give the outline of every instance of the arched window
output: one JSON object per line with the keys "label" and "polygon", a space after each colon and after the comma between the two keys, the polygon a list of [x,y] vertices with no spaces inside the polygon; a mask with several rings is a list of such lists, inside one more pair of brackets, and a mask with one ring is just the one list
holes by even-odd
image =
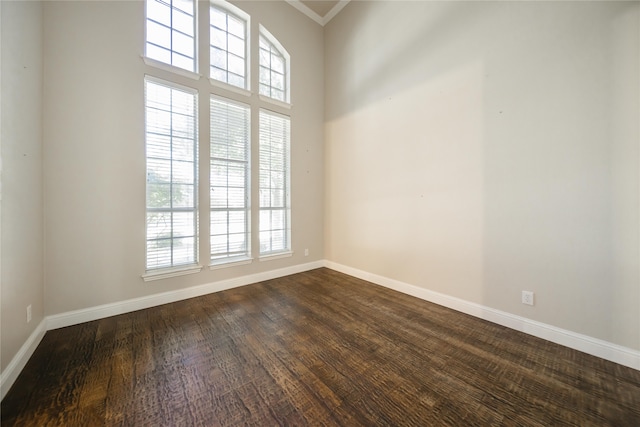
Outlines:
{"label": "arched window", "polygon": [[280,101],[288,103],[290,98],[289,89],[289,54],[271,34],[261,26],[260,28],[259,47],[259,94]]}
{"label": "arched window", "polygon": [[[251,263],[257,257],[263,260],[291,256],[291,176],[290,55],[278,40],[240,8],[223,0],[211,0],[207,3],[194,0],[145,0],[145,139],[147,170],[146,225],[146,262],[144,280],[157,280],[201,271],[201,256],[208,258],[210,270]],[[200,168],[198,143],[201,132],[210,138],[208,146],[209,166]],[[209,209],[200,209],[198,195],[208,194]],[[198,110],[209,111],[209,120],[199,121]],[[251,187],[252,173],[258,174],[257,186]],[[206,58],[208,49],[210,64],[199,62],[198,58]],[[252,224],[258,223],[258,233],[252,233]],[[208,253],[200,253],[201,248],[208,248]],[[259,121],[252,127],[252,117]],[[201,236],[200,230],[210,231]]]}
{"label": "arched window", "polygon": [[240,10],[225,2],[223,3],[217,1],[210,4],[210,77],[215,80],[220,81],[244,89],[248,89],[248,57],[247,53],[248,49],[247,43],[249,17]]}

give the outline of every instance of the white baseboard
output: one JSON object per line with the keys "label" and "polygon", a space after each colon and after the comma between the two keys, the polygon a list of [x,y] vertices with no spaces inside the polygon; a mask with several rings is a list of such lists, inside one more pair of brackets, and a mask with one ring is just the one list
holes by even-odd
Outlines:
{"label": "white baseboard", "polygon": [[399,281],[329,261],[325,261],[325,267],[395,290],[476,317],[583,352],[607,360],[629,367],[640,370],[640,352],[632,349],[546,324],[474,303]]}
{"label": "white baseboard", "polygon": [[604,341],[514,315],[433,291],[329,261],[318,261],[254,274],[163,293],[59,314],[46,317],[33,332],[0,376],[0,401],[11,387],[48,330],[56,329],[173,302],[302,272],[321,267],[325,267],[434,303],[562,345],[629,367],[640,370],[640,352]]}
{"label": "white baseboard", "polygon": [[67,312],[46,317],[38,326],[11,361],[7,367],[0,375],[1,400],[3,399],[32,355],[47,331],[143,309],[225,290],[323,267],[324,261],[317,261],[225,280],[158,294]]}
{"label": "white baseboard", "polygon": [[155,294],[143,297],[58,314],[47,317],[47,330],[51,330],[139,310],[209,294],[250,284],[273,279],[310,270],[324,266],[324,260],[308,263],[229,279],[163,293]]}
{"label": "white baseboard", "polygon": [[22,346],[18,352],[0,375],[0,400],[2,400],[13,384],[25,366],[46,333],[46,319],[43,319]]}

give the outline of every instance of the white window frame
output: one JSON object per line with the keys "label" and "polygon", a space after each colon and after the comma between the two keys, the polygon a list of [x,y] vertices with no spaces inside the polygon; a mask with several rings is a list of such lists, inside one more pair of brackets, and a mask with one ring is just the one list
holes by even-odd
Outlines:
{"label": "white window frame", "polygon": [[[209,4],[209,41],[208,43],[210,55],[208,70],[208,74],[211,84],[215,86],[220,86],[225,89],[235,91],[245,95],[250,95],[251,85],[251,50],[250,46],[251,34],[251,23],[250,16],[242,10],[226,1],[220,0],[211,0]],[[228,29],[219,29],[226,33],[227,43],[227,48],[223,50],[227,56],[227,66],[224,68],[214,66],[212,51],[218,48],[211,44],[213,24],[211,18],[211,9],[215,9],[227,15],[227,22],[229,16],[244,23],[245,30],[244,33],[244,85],[240,86],[229,83],[228,78],[229,73],[236,74],[229,71],[228,61],[229,55],[238,56],[228,50],[228,43],[229,37],[238,37],[233,34],[229,35],[228,26],[228,21],[226,24]],[[214,78],[210,70],[214,67],[223,70],[227,75],[226,81]]]}
{"label": "white window frame", "polygon": [[[290,163],[291,141],[291,117],[270,110],[261,108],[259,112],[259,228],[259,239],[260,243],[259,256],[265,258],[291,254],[291,244],[291,168]],[[273,136],[282,137],[284,145],[282,155],[282,170],[272,167],[271,155],[273,150],[272,141]],[[265,123],[265,118],[279,120],[286,124],[282,135],[274,135],[270,127],[272,122]],[[281,231],[283,235],[282,248],[273,249],[273,238],[276,231]],[[278,228],[273,226],[273,214],[280,211],[282,227]],[[282,206],[274,205],[273,200],[279,198],[273,196],[282,190]],[[273,178],[282,172],[282,186],[276,185]],[[266,235],[270,236],[268,249],[263,250]],[[265,224],[267,215],[269,219],[269,226]],[[269,125],[269,129],[265,129],[265,125]],[[265,145],[265,139],[269,141]]]}
{"label": "white window frame", "polygon": [[[149,173],[149,161],[152,159],[169,162],[170,176],[168,181],[150,181],[147,175],[146,203],[146,243],[145,268],[146,274],[142,276],[146,280],[152,280],[200,271],[201,267],[197,265],[199,256],[199,235],[198,194],[199,190],[198,153],[198,90],[147,75],[144,80],[145,90],[145,156],[147,164],[147,174]],[[153,132],[158,140],[168,140],[170,147],[169,158],[151,154],[152,149],[150,143],[153,137],[149,131],[149,110],[154,109],[149,103],[147,93],[149,84],[162,86],[168,89],[186,93],[193,96],[193,115],[188,117],[192,120],[193,132],[192,138],[180,138],[174,131],[172,127],[174,116],[181,115],[175,112],[172,105],[170,110],[164,112],[171,116],[168,133]],[[154,213],[169,214],[171,222],[169,228],[171,237],[163,240],[168,240],[172,246],[170,263],[163,265],[154,266],[150,263],[149,252],[149,243],[153,240],[159,240],[149,238],[150,229],[149,216]],[[176,262],[173,258],[175,254],[173,250],[174,240],[180,238],[174,236],[175,228],[172,216],[177,213],[193,213],[193,251],[192,258],[185,262]],[[170,202],[168,207],[157,207],[149,206],[149,190],[154,185],[168,185],[170,189]],[[177,207],[173,205],[173,188],[178,185],[193,185],[193,200],[190,206]],[[193,163],[192,184],[180,184],[174,177],[173,172],[174,162],[188,162]],[[184,141],[192,141],[192,157],[188,160],[175,160],[173,148],[174,139],[180,139]]]}
{"label": "white window frame", "polygon": [[[258,68],[258,78],[259,82],[257,91],[261,99],[269,102],[273,102],[282,106],[287,107],[291,104],[290,63],[290,56],[286,49],[281,44],[267,29],[260,25],[259,28],[259,33],[258,55],[259,59]],[[283,59],[284,63],[284,96],[282,100],[271,96],[271,91],[274,87],[271,83],[271,76],[268,84],[262,81],[260,72],[262,68],[268,69],[270,74],[279,72],[272,69],[271,64],[263,64],[261,53],[262,47],[262,38],[270,47],[269,55],[272,53],[271,48],[279,56]],[[263,87],[269,87],[269,94],[263,94]]]}
{"label": "white window frame", "polygon": [[[198,0],[181,0],[184,1],[191,1],[193,6],[193,21],[191,27],[192,32],[193,66],[191,69],[177,64],[174,60],[174,54],[187,58],[189,57],[174,49],[174,36],[179,35],[190,37],[192,36],[176,28],[174,22],[174,10],[178,11],[176,15],[185,14],[183,9],[173,5],[179,0],[145,0],[144,51],[143,58],[147,64],[191,77],[199,77],[198,73],[199,61],[198,49],[199,45],[198,8]],[[168,29],[170,33],[170,46],[162,46],[149,40],[149,23],[150,21]],[[171,16],[169,24],[163,23],[149,17],[149,2],[163,3],[169,7]],[[166,61],[154,56],[149,53],[149,44],[157,46],[161,49],[167,50],[171,60]]]}
{"label": "white window frame", "polygon": [[[251,123],[251,106],[228,98],[216,95],[210,95],[210,183],[210,233],[210,267],[226,264],[247,261],[251,259]],[[239,127],[230,130],[229,126],[234,124],[227,121],[227,129],[217,129],[215,121],[222,122],[213,104],[215,102],[222,104],[226,107],[234,107],[243,109],[244,121]],[[240,187],[230,184],[230,168],[242,168],[243,180],[244,206],[229,206],[229,191]],[[244,132],[244,159],[230,155],[224,156],[222,151],[232,149],[228,142],[230,138],[228,133],[235,132]],[[219,182],[214,182],[214,164],[227,169],[226,186]],[[243,235],[245,248],[242,252],[230,251],[230,242],[234,236]],[[214,252],[214,241],[216,237],[226,236],[227,252]],[[230,219],[234,212],[240,212],[244,213],[243,231],[237,231],[238,224],[234,225]],[[223,233],[218,231],[214,222],[215,213],[224,213],[226,217],[226,223],[220,226],[221,230],[227,230]],[[226,194],[225,198],[226,206],[214,204],[216,190]],[[216,133],[227,134],[223,144],[216,143]],[[218,150],[214,149],[214,145],[218,146]]]}
{"label": "white window frame", "polygon": [[[141,277],[146,281],[163,279],[201,271],[200,255],[209,256],[209,270],[238,266],[251,263],[254,256],[261,262],[292,256],[291,243],[291,117],[286,110],[291,110],[290,55],[279,41],[262,25],[251,21],[251,16],[238,7],[224,0],[193,0],[193,70],[187,69],[149,57],[146,52],[150,42],[147,38],[148,21],[154,17],[148,16],[147,9],[151,0],[144,0],[144,23],[143,58],[145,65],[145,89],[147,82],[155,82],[171,88],[188,91],[197,97],[196,105],[201,111],[196,113],[196,134],[211,135],[213,128],[211,121],[211,99],[216,98],[240,105],[249,105],[249,150],[248,167],[246,190],[247,253],[236,256],[212,258],[215,254],[212,249],[212,216],[210,192],[211,180],[211,150],[207,153],[207,146],[201,146],[202,152],[196,152],[196,157],[202,155],[206,157],[195,161],[195,214],[194,218],[195,236],[195,262],[183,265],[175,265],[159,268],[147,263],[147,256],[145,251],[145,272]],[[260,214],[266,210],[260,207],[260,139],[261,135],[260,116],[264,113],[287,118],[287,145],[285,199],[285,207],[264,207],[273,210],[284,211],[284,226],[268,228],[268,232],[285,233],[277,250],[260,251]],[[245,88],[211,78],[211,53],[212,7],[245,22]],[[282,100],[260,94],[260,39],[265,40],[274,52],[284,60],[284,96]],[[147,143],[147,122],[146,117],[147,103],[145,94],[145,147]],[[179,0],[159,0],[166,5],[177,5]],[[169,45],[163,59],[171,58],[172,52]],[[166,31],[164,37],[155,39],[164,43],[168,38]],[[204,233],[205,242],[200,237],[200,224]],[[169,16],[165,9],[160,11],[163,17]],[[209,206],[198,206],[201,197],[203,202]],[[166,24],[168,19],[158,18]],[[204,80],[199,72],[206,73]],[[207,119],[206,107],[210,109]],[[192,79],[191,84],[185,77]]]}

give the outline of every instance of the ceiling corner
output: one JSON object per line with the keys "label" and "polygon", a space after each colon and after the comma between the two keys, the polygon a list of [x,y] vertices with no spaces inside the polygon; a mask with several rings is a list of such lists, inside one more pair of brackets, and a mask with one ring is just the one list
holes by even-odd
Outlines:
{"label": "ceiling corner", "polygon": [[[323,27],[341,11],[351,0],[284,0],[288,3],[302,13]],[[332,7],[328,8],[329,7],[332,3]]]}

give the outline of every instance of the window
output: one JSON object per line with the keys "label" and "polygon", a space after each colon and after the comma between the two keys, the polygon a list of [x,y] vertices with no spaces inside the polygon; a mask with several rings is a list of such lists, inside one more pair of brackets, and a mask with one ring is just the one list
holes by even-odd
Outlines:
{"label": "window", "polygon": [[210,77],[215,80],[245,89],[247,88],[247,20],[231,13],[219,6],[211,4],[210,9]]}
{"label": "window", "polygon": [[290,179],[289,174],[290,118],[261,109],[259,117],[259,178],[260,186],[259,190],[260,208],[259,224],[260,246],[260,255],[266,255],[290,251]]}
{"label": "window", "polygon": [[210,154],[210,230],[211,262],[234,258],[250,258],[249,209],[249,199],[250,119],[250,107],[218,97],[210,97],[211,113],[210,121],[211,129]]}
{"label": "window", "polygon": [[[210,270],[249,263],[255,258],[267,260],[291,255],[290,150],[290,56],[275,37],[240,8],[224,0],[145,0],[144,83],[146,170],[146,251],[144,281],[157,280],[201,271],[200,258],[208,259]],[[203,78],[197,73],[208,67],[209,78]],[[210,140],[199,147],[198,134]],[[210,64],[199,64],[198,58],[207,58],[208,51]],[[208,206],[198,206],[201,195]],[[200,121],[199,111],[209,118]]]}
{"label": "window", "polygon": [[195,264],[197,260],[197,134],[197,95],[195,91],[147,77],[145,83],[146,126],[145,131],[147,174],[146,199],[146,238],[147,254],[146,268],[149,270]]}
{"label": "window", "polygon": [[152,59],[190,71],[196,71],[195,2],[194,0],[146,0],[146,35],[145,56]]}
{"label": "window", "polygon": [[284,49],[276,45],[276,41],[266,30],[262,29],[259,39],[259,93],[273,99],[284,102],[289,102],[288,81],[288,61],[289,56]]}

